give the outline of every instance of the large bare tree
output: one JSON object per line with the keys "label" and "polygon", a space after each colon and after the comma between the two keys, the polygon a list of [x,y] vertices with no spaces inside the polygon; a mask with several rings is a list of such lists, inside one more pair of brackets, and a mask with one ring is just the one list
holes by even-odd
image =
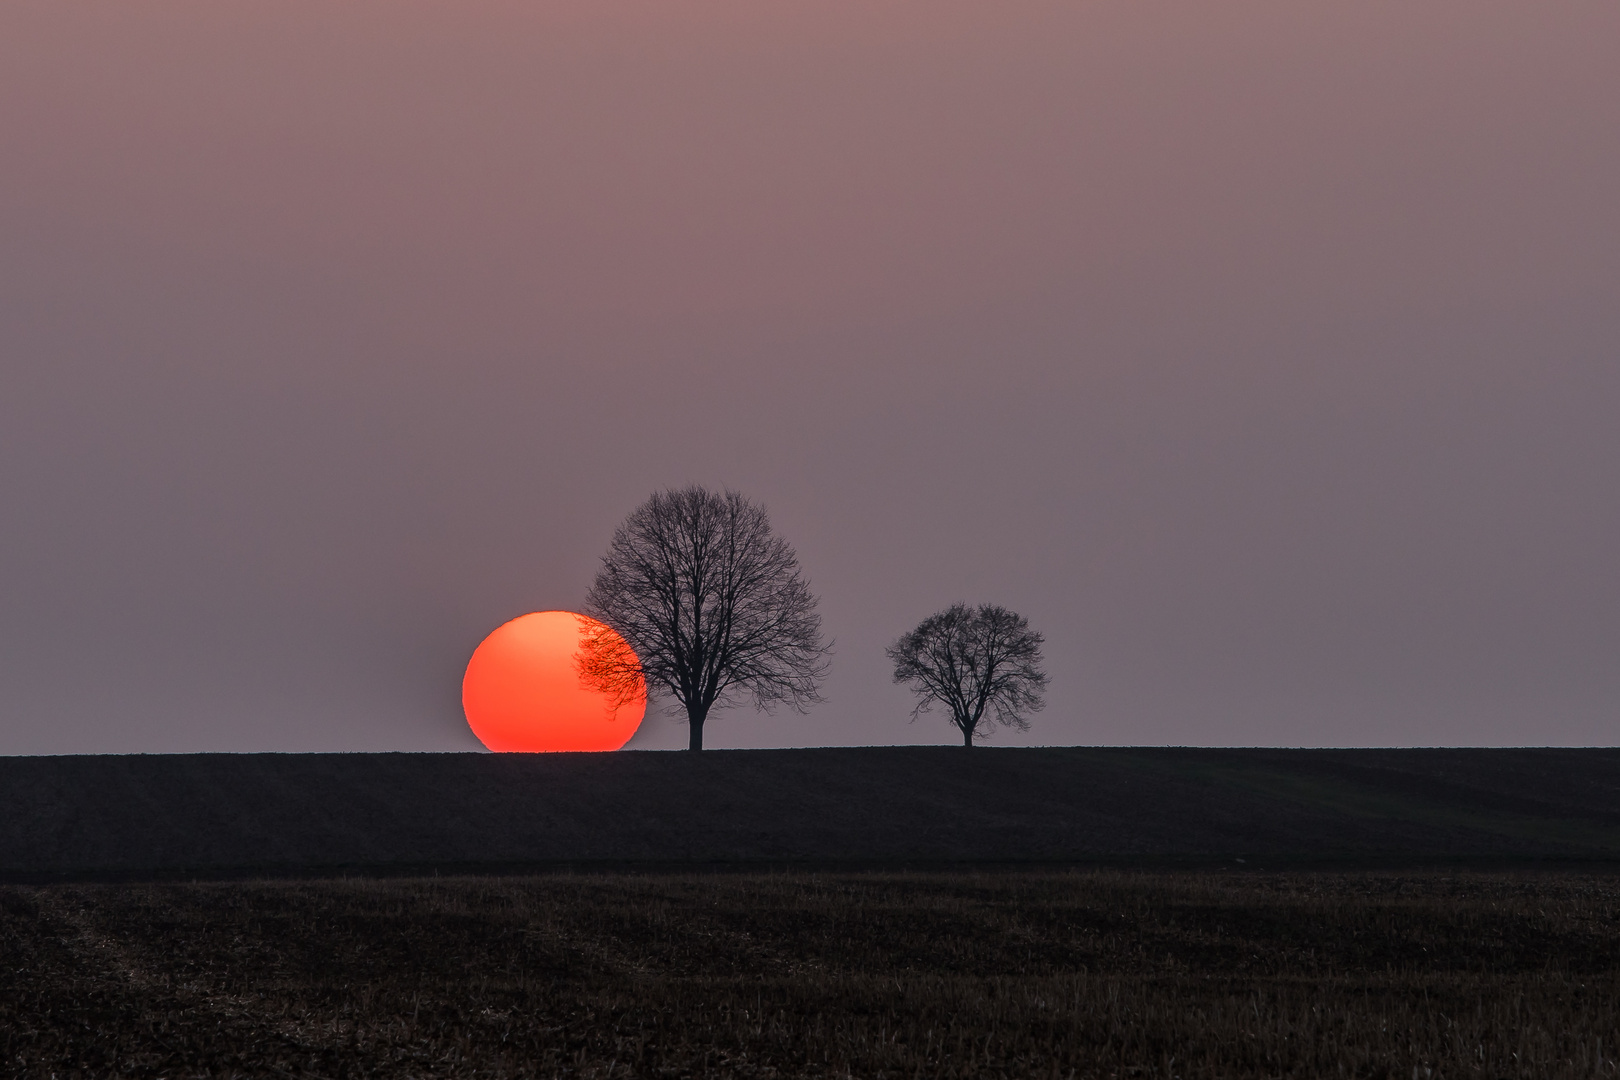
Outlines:
{"label": "large bare tree", "polygon": [[1044,708],[1043,694],[1049,678],[1041,668],[1043,636],[1031,630],[1025,617],[999,606],[982,605],[974,609],[960,602],[926,619],[885,651],[895,665],[894,680],[912,688],[921,698],[912,715],[914,719],[937,703],[949,708],[951,722],[962,734],[965,747],[972,748],[974,738],[987,738],[992,722],[1023,731],[1029,729],[1027,714]]}
{"label": "large bare tree", "polygon": [[578,661],[583,680],[625,704],[644,693],[671,698],[673,707],[687,714],[691,750],[701,750],[703,727],[711,709],[749,699],[762,710],[784,703],[801,712],[820,699],[817,689],[827,667],[828,645],[822,640],[816,603],[790,545],[773,533],[764,509],[735,492],[717,493],[695,486],[656,493],[632,513],[615,533],[586,599],[586,612],[617,632],[629,649],[606,633],[585,634]]}

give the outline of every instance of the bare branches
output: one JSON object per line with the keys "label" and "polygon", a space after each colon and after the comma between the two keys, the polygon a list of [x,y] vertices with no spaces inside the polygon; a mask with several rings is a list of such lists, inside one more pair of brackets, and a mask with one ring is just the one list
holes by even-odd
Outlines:
{"label": "bare branches", "polygon": [[1030,630],[1026,618],[999,606],[983,605],[973,609],[960,602],[926,619],[885,651],[895,664],[894,681],[910,686],[920,697],[912,719],[939,703],[951,710],[951,722],[962,732],[965,746],[971,747],[973,738],[987,738],[991,722],[1023,731],[1029,728],[1028,714],[1044,708],[1043,694],[1049,678],[1041,669],[1043,636]]}
{"label": "bare branches", "polygon": [[578,616],[580,646],[575,661],[583,682],[609,697],[609,707],[616,716],[617,709],[645,700],[647,688],[638,657],[622,636],[606,624],[584,616]]}
{"label": "bare branches", "polygon": [[581,677],[618,700],[630,700],[643,681],[649,693],[667,695],[687,711],[694,749],[701,749],[701,728],[710,709],[746,698],[764,710],[783,703],[800,712],[819,700],[818,685],[826,670],[827,646],[822,642],[816,604],[790,546],[772,533],[765,511],[734,491],[717,494],[697,486],[656,494],[635,510],[616,531],[586,600],[586,612],[614,629],[634,653],[615,652],[610,643],[587,636],[579,657]]}

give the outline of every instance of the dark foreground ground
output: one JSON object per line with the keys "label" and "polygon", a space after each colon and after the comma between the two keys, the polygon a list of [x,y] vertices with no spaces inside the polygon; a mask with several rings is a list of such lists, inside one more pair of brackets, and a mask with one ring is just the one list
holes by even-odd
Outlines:
{"label": "dark foreground ground", "polygon": [[1620,864],[1620,750],[1280,750],[896,747],[801,750],[535,755],[426,754],[198,755],[0,759],[0,880],[23,882],[522,871],[562,867],[938,867],[997,864],[1183,866],[1508,866]]}
{"label": "dark foreground ground", "polygon": [[1342,1077],[1614,1077],[1620,1037],[1620,878],[1575,874],[1025,872],[990,874],[609,875],[256,883],[0,887],[0,1073],[34,1077]]}

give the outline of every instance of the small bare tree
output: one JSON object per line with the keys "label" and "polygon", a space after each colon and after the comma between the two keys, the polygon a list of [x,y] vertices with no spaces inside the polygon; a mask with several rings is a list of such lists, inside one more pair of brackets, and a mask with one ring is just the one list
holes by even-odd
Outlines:
{"label": "small bare tree", "polygon": [[961,731],[965,747],[972,748],[974,738],[987,738],[991,724],[986,719],[1024,732],[1030,727],[1026,714],[1043,709],[1048,676],[1041,668],[1043,636],[1029,629],[1026,618],[999,606],[983,605],[973,609],[960,602],[930,617],[890,646],[885,653],[895,664],[894,681],[910,686],[920,697],[913,719],[939,702],[950,709],[952,723]]}
{"label": "small bare tree", "polygon": [[578,660],[582,679],[623,705],[644,693],[672,697],[674,708],[686,712],[692,751],[702,750],[702,728],[711,709],[746,697],[766,711],[783,702],[800,712],[819,700],[818,686],[826,671],[828,647],[821,638],[816,603],[790,546],[772,532],[765,510],[733,491],[720,494],[695,486],[655,494],[633,512],[616,531],[586,600],[586,612],[622,636],[585,633]]}

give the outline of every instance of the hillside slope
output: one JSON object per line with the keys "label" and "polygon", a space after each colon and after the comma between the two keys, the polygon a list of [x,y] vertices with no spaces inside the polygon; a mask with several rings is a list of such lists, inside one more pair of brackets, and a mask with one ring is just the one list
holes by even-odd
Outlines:
{"label": "hillside slope", "polygon": [[1620,750],[1310,750],[892,747],[592,755],[364,754],[47,757],[0,759],[0,879],[25,880],[359,872],[439,872],[617,864],[909,864],[1031,862],[1258,864],[1574,861],[1620,861]]}

